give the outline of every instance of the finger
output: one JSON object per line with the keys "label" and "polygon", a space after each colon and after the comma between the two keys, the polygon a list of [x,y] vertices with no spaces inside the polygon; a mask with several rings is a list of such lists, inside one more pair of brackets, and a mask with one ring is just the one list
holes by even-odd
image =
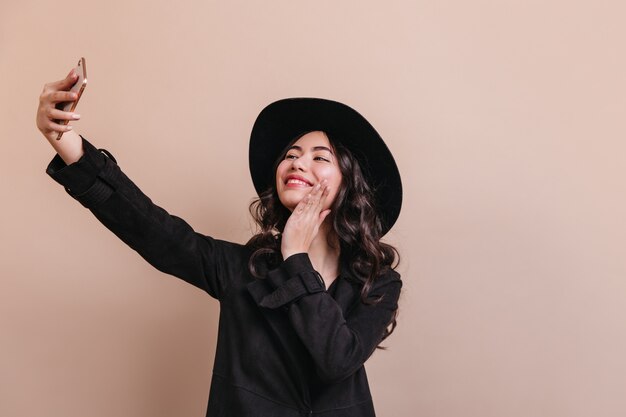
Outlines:
{"label": "finger", "polygon": [[320,199],[320,206],[323,206],[325,203],[329,195],[331,190],[329,186],[326,186],[326,187],[324,190]]}
{"label": "finger", "polygon": [[47,124],[48,129],[52,131],[59,132],[66,132],[72,130],[72,126],[68,124],[61,124],[51,121]]}
{"label": "finger", "polygon": [[320,218],[319,216],[320,221],[319,222],[320,224],[323,223],[326,218],[330,213],[331,211],[330,209],[326,209],[320,213]]}
{"label": "finger", "polygon": [[320,182],[314,186],[312,191],[308,194],[309,198],[309,204],[313,205],[317,204],[318,201],[320,197],[322,188],[323,186],[323,182]]}
{"label": "finger", "polygon": [[324,203],[329,193],[329,188],[327,184],[327,182],[323,182],[322,185],[320,193],[316,196],[315,204],[318,211],[319,212],[323,206]]}
{"label": "finger", "polygon": [[311,197],[315,196],[320,188],[320,183],[319,183],[315,185],[314,185],[312,189],[312,190],[306,195]]}
{"label": "finger", "polygon": [[319,198],[319,196],[316,191],[314,195],[313,193],[307,196],[307,206],[311,207],[317,204],[317,202]]}
{"label": "finger", "polygon": [[323,193],[322,189],[326,188],[327,180],[328,179],[324,179],[318,183],[314,186],[312,191],[305,196],[299,203],[296,207],[295,212],[300,213],[309,214],[316,217],[321,209],[320,200]]}
{"label": "finger", "polygon": [[64,111],[54,108],[50,108],[48,112],[48,118],[56,120],[76,120],[80,119],[80,114],[79,114],[72,112],[68,112]]}
{"label": "finger", "polygon": [[326,187],[328,186],[328,179],[324,178],[318,185],[320,186],[318,189],[318,193],[321,195]]}
{"label": "finger", "polygon": [[328,195],[330,188],[327,181],[324,181],[320,194],[319,198],[322,199],[326,197]]}
{"label": "finger", "polygon": [[310,220],[317,218],[319,212],[318,199],[314,196],[308,195],[303,198],[303,206],[301,211],[303,218],[306,218]]}
{"label": "finger", "polygon": [[303,213],[308,203],[308,195],[304,197],[300,200],[300,201],[296,206],[294,210],[294,213],[299,213],[297,214]]}
{"label": "finger", "polygon": [[321,186],[319,192],[320,196],[321,196],[328,186],[328,178],[327,180],[326,178],[321,181],[320,186]]}
{"label": "finger", "polygon": [[315,204],[315,196],[309,194],[303,198],[305,211],[306,210],[309,211]]}
{"label": "finger", "polygon": [[64,79],[52,82],[48,84],[48,88],[49,87],[56,90],[62,90],[69,89],[76,82],[78,77],[73,68]]}
{"label": "finger", "polygon": [[48,101],[53,103],[62,102],[66,102],[75,101],[78,97],[76,93],[65,91],[53,91],[47,95],[47,99]]}

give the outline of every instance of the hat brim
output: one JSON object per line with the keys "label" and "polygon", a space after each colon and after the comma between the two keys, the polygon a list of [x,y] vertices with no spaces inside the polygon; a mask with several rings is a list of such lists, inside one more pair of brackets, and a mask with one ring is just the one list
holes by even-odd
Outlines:
{"label": "hat brim", "polygon": [[249,147],[249,167],[254,186],[258,194],[269,188],[274,177],[273,168],[276,160],[287,145],[298,136],[310,131],[324,131],[351,151],[358,161],[369,185],[374,188],[377,208],[380,214],[383,227],[383,235],[392,227],[399,215],[402,202],[402,186],[399,172],[393,156],[379,134],[365,118],[349,106],[335,101],[317,98],[289,98],[277,101],[264,108],[256,119],[252,130]]}

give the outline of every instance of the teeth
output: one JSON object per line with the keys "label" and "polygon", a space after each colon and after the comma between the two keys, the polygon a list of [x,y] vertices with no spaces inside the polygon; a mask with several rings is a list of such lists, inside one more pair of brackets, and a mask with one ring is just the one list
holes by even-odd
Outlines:
{"label": "teeth", "polygon": [[290,179],[286,182],[289,184],[299,184],[308,186],[309,184],[303,181],[296,179]]}

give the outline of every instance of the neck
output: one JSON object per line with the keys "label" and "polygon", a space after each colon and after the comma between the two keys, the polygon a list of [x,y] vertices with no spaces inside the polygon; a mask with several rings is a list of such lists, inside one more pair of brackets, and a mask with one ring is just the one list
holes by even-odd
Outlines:
{"label": "neck", "polygon": [[327,289],[339,274],[339,266],[340,248],[339,241],[336,235],[332,232],[332,228],[325,222],[320,227],[318,233],[310,245],[308,253],[312,264],[315,270],[320,273],[325,282]]}

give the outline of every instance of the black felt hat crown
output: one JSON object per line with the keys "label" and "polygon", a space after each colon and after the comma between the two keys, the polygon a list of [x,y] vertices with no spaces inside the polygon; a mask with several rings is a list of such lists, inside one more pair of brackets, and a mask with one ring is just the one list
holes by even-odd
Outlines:
{"label": "black felt hat crown", "polygon": [[271,103],[261,111],[253,126],[249,147],[249,166],[255,190],[260,194],[272,185],[274,163],[289,143],[302,134],[312,131],[325,131],[336,142],[340,143],[352,152],[358,161],[367,182],[374,191],[376,207],[380,215],[384,234],[393,226],[399,215],[402,202],[402,187],[400,175],[395,160],[381,137],[371,124],[355,110],[344,104],[330,100],[318,98],[288,98]]}

